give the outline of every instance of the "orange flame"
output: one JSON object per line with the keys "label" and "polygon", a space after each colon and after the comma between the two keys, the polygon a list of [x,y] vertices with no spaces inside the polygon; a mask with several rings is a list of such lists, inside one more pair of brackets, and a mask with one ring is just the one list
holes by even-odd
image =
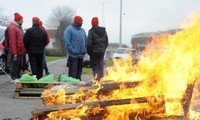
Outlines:
{"label": "orange flame", "polygon": [[[200,12],[197,12],[194,16],[193,21],[186,24],[184,24],[184,29],[178,32],[174,35],[165,34],[158,36],[152,36],[153,40],[145,49],[140,57],[140,59],[136,65],[133,64],[130,56],[126,60],[114,61],[114,66],[108,69],[108,74],[101,80],[104,81],[112,80],[115,82],[136,81],[140,81],[143,83],[133,88],[128,88],[124,89],[123,85],[117,90],[113,91],[110,95],[107,96],[101,95],[98,99],[96,94],[98,90],[92,91],[85,93],[80,91],[70,98],[74,104],[76,99],[84,96],[89,94],[90,97],[85,101],[89,102],[101,100],[112,100],[128,98],[135,98],[149,96],[154,96],[165,95],[165,115],[178,115],[182,116],[184,113],[181,100],[187,88],[187,84],[194,84],[195,80],[200,76],[200,23]],[[119,119],[128,120],[130,116],[129,117],[129,113],[136,111],[141,111],[141,114],[144,109],[147,111],[152,111],[151,107],[147,106],[146,108],[147,104],[136,104],[132,105],[126,105],[107,107],[105,108],[108,113],[110,113],[103,117],[104,120],[110,120]],[[174,98],[174,102],[169,102],[166,100]],[[61,115],[61,112],[54,112],[54,114]],[[77,111],[85,110],[85,107],[82,108]],[[66,111],[62,111],[63,113],[68,112]],[[87,110],[91,108],[87,108]]]}

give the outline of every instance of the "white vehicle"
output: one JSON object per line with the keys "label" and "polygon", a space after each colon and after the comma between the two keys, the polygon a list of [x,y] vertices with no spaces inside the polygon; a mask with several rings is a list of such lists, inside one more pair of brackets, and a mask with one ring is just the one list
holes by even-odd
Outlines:
{"label": "white vehicle", "polygon": [[139,55],[137,50],[136,49],[126,48],[119,48],[115,50],[112,57],[112,60],[123,59],[127,58],[130,54],[132,55],[133,59],[133,61],[137,61],[138,59],[138,55]]}

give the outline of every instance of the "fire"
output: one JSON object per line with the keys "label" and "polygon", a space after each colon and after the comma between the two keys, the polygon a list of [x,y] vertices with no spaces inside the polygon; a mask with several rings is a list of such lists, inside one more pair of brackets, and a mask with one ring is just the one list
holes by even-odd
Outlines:
{"label": "fire", "polygon": [[[108,74],[102,79],[102,83],[106,81],[111,80],[115,82],[125,82],[129,81],[134,82],[139,81],[142,83],[137,86],[132,88],[127,88],[121,85],[119,90],[112,91],[112,94],[106,95],[101,95],[97,96],[97,93],[101,86],[97,89],[86,92],[81,91],[70,97],[65,103],[76,103],[76,100],[81,98],[81,101],[86,102],[92,102],[100,100],[106,101],[107,100],[115,100],[120,99],[135,98],[149,96],[153,96],[157,97],[164,94],[165,106],[165,111],[164,116],[173,115],[184,116],[183,103],[186,101],[181,101],[188,86],[195,83],[198,79],[200,75],[200,23],[200,12],[196,12],[193,18],[189,23],[185,24],[184,29],[178,31],[175,35],[165,34],[158,36],[153,36],[153,40],[146,48],[140,57],[140,59],[137,64],[133,65],[132,61],[130,56],[124,60],[114,61],[114,66],[108,69]],[[58,111],[52,112],[47,116],[49,116],[48,120],[50,120],[53,118],[59,120],[53,116],[60,116],[64,115],[74,119],[82,119],[78,117],[90,114],[96,114],[102,110],[106,112],[102,117],[103,120],[110,120],[119,119],[128,120],[131,118],[130,114],[135,114],[135,118],[139,120],[141,116],[150,117],[145,113],[157,114],[156,110],[151,106],[159,106],[159,101],[155,102],[151,102],[152,100],[148,98],[148,103],[124,105],[112,106],[104,107],[106,108],[94,107],[92,109],[88,106],[80,107],[73,111],[69,110]],[[191,111],[191,116],[199,116],[196,112]],[[156,108],[159,110],[164,108],[160,108]],[[76,113],[72,115],[71,113]]]}
{"label": "fire", "polygon": [[[43,101],[46,106],[57,105],[61,104],[65,104],[66,98],[64,89],[59,88],[57,89],[45,89],[41,96],[43,99]],[[51,96],[49,97],[46,96]]]}

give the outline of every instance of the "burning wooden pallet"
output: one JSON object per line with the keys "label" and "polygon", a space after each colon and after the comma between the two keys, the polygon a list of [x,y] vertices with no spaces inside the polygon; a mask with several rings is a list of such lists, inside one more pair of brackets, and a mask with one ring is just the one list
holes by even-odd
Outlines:
{"label": "burning wooden pallet", "polygon": [[40,98],[41,94],[44,90],[48,88],[52,88],[54,86],[59,85],[64,83],[62,82],[17,82],[15,85],[14,99],[15,98]]}
{"label": "burning wooden pallet", "polygon": [[[90,89],[92,83],[88,83],[84,85],[80,84],[76,85],[73,85],[69,83],[63,82],[17,82],[15,85],[14,98],[41,98],[41,95],[44,90],[47,89],[57,86],[61,85],[65,85],[70,88],[65,91],[67,95],[74,94],[74,93],[79,91],[79,87],[81,86],[85,86],[85,90]],[[92,87],[95,88],[97,87]]]}
{"label": "burning wooden pallet", "polygon": [[[164,120],[162,119],[169,120],[186,120],[188,115],[189,107],[192,95],[194,85],[188,85],[187,89],[182,99],[178,99],[172,98],[165,99],[165,95],[155,96],[150,96],[134,98],[121,99],[109,100],[99,100],[91,102],[84,101],[81,97],[82,101],[77,100],[76,103],[69,103],[61,105],[58,105],[46,106],[40,109],[35,109],[37,110],[32,111],[33,119],[36,120],[42,120],[48,118],[47,115],[52,114],[56,112],[60,112],[60,116],[56,116],[55,120],[56,119],[60,118],[61,119],[70,119],[72,118],[68,115],[62,114],[65,112],[76,113],[76,110],[79,110],[85,108],[83,107],[87,107],[87,115],[81,115],[77,113],[74,116],[79,118],[83,120],[87,119],[88,120],[101,120],[103,116],[105,117],[108,113],[107,109],[110,107],[126,106],[133,105],[131,106],[145,104],[145,106],[151,107],[151,111],[147,110],[144,106],[141,113],[136,110],[138,109],[130,110],[128,114],[128,119],[132,120],[139,117],[140,118],[146,120]],[[169,116],[165,115],[166,110],[165,107],[165,103],[168,102],[175,102],[173,101],[177,101],[182,103],[182,107],[184,111],[184,115],[171,115]],[[109,83],[107,84],[103,84],[101,89],[97,92],[97,95],[101,94],[108,95],[113,92],[111,92],[111,91],[119,89],[119,84],[115,83],[111,84]],[[125,83],[126,87],[135,87],[135,86],[140,84],[140,82],[133,82],[131,83]],[[96,108],[100,109],[101,110],[95,113]],[[43,99],[44,105],[45,103],[45,99]],[[95,87],[97,86],[92,86]],[[141,111],[141,107],[140,110]]]}
{"label": "burning wooden pallet", "polygon": [[[127,88],[132,88],[142,83],[140,82],[120,82],[116,83],[110,82],[103,82],[105,83],[101,83],[101,88],[99,88],[99,85],[92,85],[92,83],[85,84],[85,85],[81,87],[71,88],[72,87],[65,89],[61,89],[62,90],[60,93],[59,89],[46,89],[41,96],[42,99],[44,104],[47,106],[52,105],[61,104],[58,102],[65,103],[72,103],[69,101],[65,101],[65,99],[70,100],[68,99],[73,99],[72,96],[76,93],[85,93],[80,95],[78,95],[80,96],[72,101],[77,103],[81,101],[84,102],[85,101],[94,94],[96,94],[97,99],[101,99],[99,98],[101,95],[105,95],[104,96],[112,94],[111,92],[115,90],[119,90],[122,85]],[[59,97],[60,96],[66,96],[66,97],[63,102]],[[92,93],[95,91],[96,91],[96,93]],[[54,98],[56,99],[51,99]],[[57,85],[56,87],[58,87]],[[50,101],[52,102],[49,102]]]}
{"label": "burning wooden pallet", "polygon": [[[104,101],[88,102],[83,103],[69,104],[62,105],[50,106],[46,107],[43,109],[37,109],[37,110],[32,112],[34,120],[41,120],[47,117],[46,115],[51,112],[53,111],[62,110],[72,110],[78,108],[78,107],[81,108],[80,106],[88,106],[92,108],[93,110],[96,107],[105,108],[111,106],[126,105],[148,103],[148,99],[153,99],[158,103],[156,107],[153,109],[152,109],[151,113],[157,114],[158,113],[163,113],[165,112],[164,105],[163,96],[159,96],[161,97],[147,97],[139,98],[129,99],[111,100]],[[87,116],[77,116],[83,119],[94,119],[99,118],[97,119],[102,119],[103,114],[105,114],[108,112],[105,109],[101,111],[100,112],[100,113],[96,115],[89,113],[91,115]],[[69,119],[68,116],[64,116],[64,118]],[[132,113],[132,115],[137,115],[134,113]],[[150,111],[146,111],[147,114],[148,113]]]}

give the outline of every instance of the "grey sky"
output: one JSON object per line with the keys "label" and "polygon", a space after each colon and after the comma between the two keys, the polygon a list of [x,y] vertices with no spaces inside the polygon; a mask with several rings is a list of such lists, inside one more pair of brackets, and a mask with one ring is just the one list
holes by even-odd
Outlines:
{"label": "grey sky", "polygon": [[[120,10],[120,0],[1,0],[0,4],[3,8],[3,14],[13,17],[13,12],[18,12],[24,16],[24,22],[23,27],[26,28],[31,27],[31,20],[33,16],[38,16],[42,20],[44,24],[51,12],[53,8],[59,5],[68,5],[76,11],[76,14],[82,16],[83,20],[83,27],[87,33],[91,26],[91,19],[95,16],[99,17],[100,26],[102,23],[102,19],[103,17],[103,24],[106,28],[109,36],[109,41],[119,43],[119,24],[120,14],[119,16]],[[178,28],[187,15],[200,9],[200,0],[122,0],[123,4],[122,5],[123,12],[122,21],[122,42],[128,45],[130,44],[131,36],[138,33],[145,32],[154,32],[160,30],[165,30]],[[103,10],[104,16],[102,17],[102,4],[104,9]]]}

